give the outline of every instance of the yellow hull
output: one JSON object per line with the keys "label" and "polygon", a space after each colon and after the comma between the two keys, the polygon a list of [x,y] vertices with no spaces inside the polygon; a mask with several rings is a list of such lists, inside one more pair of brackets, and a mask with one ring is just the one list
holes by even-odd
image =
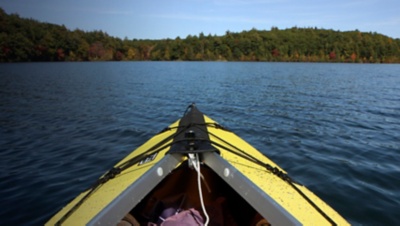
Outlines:
{"label": "yellow hull", "polygon": [[[181,192],[189,191],[190,184],[187,189],[177,185],[170,185],[162,191],[163,181],[173,181],[171,174],[187,162],[189,153],[197,153],[200,157],[204,177],[210,175],[209,179],[205,178],[206,183],[217,179],[211,179],[211,174],[219,175],[218,180],[224,180],[216,183],[224,183],[234,191],[257,213],[273,225],[287,224],[300,225],[350,225],[347,221],[328,205],[305,187],[295,182],[288,177],[285,171],[256,149],[235,134],[219,126],[215,121],[199,112],[193,104],[190,111],[181,119],[172,124],[165,130],[156,135],[116,164],[114,169],[103,175],[95,185],[79,195],[51,218],[45,225],[115,225],[128,213],[143,213],[143,210],[137,210],[148,198],[149,194],[161,196],[171,195],[172,190],[179,188]],[[204,193],[205,204],[213,202],[216,196],[209,191]],[[228,196],[224,198],[233,199],[234,196]],[[204,189],[210,189],[203,184]]]}

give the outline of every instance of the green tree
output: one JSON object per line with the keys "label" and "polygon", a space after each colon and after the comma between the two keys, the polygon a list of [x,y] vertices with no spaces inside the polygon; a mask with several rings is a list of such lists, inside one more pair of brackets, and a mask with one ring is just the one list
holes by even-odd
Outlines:
{"label": "green tree", "polygon": [[343,32],[325,29],[292,27],[288,29],[280,29],[272,26],[270,30],[257,30],[253,28],[249,31],[235,32],[227,31],[223,36],[209,35],[205,36],[203,32],[196,36],[189,35],[184,39],[177,37],[176,39],[150,40],[122,39],[110,36],[104,31],[93,31],[87,32],[77,29],[70,31],[65,26],[39,22],[35,20],[21,18],[16,14],[6,14],[0,7],[0,62],[41,61],[76,61],[137,60],[210,60],[283,61],[344,62],[398,63],[400,63],[400,39],[396,39],[374,32],[362,32],[358,30]]}

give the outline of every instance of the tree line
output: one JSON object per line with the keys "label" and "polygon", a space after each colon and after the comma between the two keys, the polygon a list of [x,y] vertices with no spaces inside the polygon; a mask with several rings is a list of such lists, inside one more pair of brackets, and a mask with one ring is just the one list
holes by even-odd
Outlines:
{"label": "tree line", "polygon": [[39,22],[33,19],[20,18],[16,13],[8,15],[0,7],[0,62],[28,62],[51,61],[269,61],[292,62],[345,62],[368,63],[400,63],[400,39],[396,39],[374,32],[347,31],[343,32],[332,30],[313,28],[302,28],[294,27],[282,30],[274,26],[269,30],[253,30],[238,32],[232,32],[228,31],[222,36],[200,34],[196,35],[189,35],[185,38],[181,38],[157,40],[142,40],[113,37],[102,31],[94,31],[86,32],[79,29],[68,30],[65,26]]}

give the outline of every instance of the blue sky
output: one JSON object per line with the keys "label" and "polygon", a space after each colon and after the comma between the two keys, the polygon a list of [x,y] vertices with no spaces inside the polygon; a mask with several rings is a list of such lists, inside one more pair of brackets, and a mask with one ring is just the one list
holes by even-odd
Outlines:
{"label": "blue sky", "polygon": [[151,39],[176,38],[177,36],[184,38],[190,35],[198,35],[201,31],[206,35],[223,35],[227,31],[238,32],[255,28],[261,30],[270,30],[273,26],[282,29],[293,27],[313,27],[345,31],[357,29],[364,32],[377,32],[395,38],[400,38],[400,0],[392,0],[294,0],[180,0],[83,0],[0,0],[0,6],[8,13],[17,13],[22,17],[31,18],[41,21],[64,25],[71,30],[78,28],[86,31],[101,30],[113,36],[122,38]]}

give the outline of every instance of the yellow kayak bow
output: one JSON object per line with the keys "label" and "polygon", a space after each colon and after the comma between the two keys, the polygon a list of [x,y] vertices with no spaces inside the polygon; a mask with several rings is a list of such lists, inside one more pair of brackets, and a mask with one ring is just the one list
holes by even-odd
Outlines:
{"label": "yellow kayak bow", "polygon": [[264,155],[242,139],[199,111],[193,103],[188,108],[183,117],[156,135],[132,152],[96,181],[94,185],[79,195],[51,218],[46,225],[115,225],[125,223],[129,225],[146,225],[150,222],[157,224],[165,210],[173,208],[177,211],[195,209],[200,213],[203,220],[202,224],[219,225],[350,225],[347,221],[328,205],[305,187],[289,177],[286,172]]}

